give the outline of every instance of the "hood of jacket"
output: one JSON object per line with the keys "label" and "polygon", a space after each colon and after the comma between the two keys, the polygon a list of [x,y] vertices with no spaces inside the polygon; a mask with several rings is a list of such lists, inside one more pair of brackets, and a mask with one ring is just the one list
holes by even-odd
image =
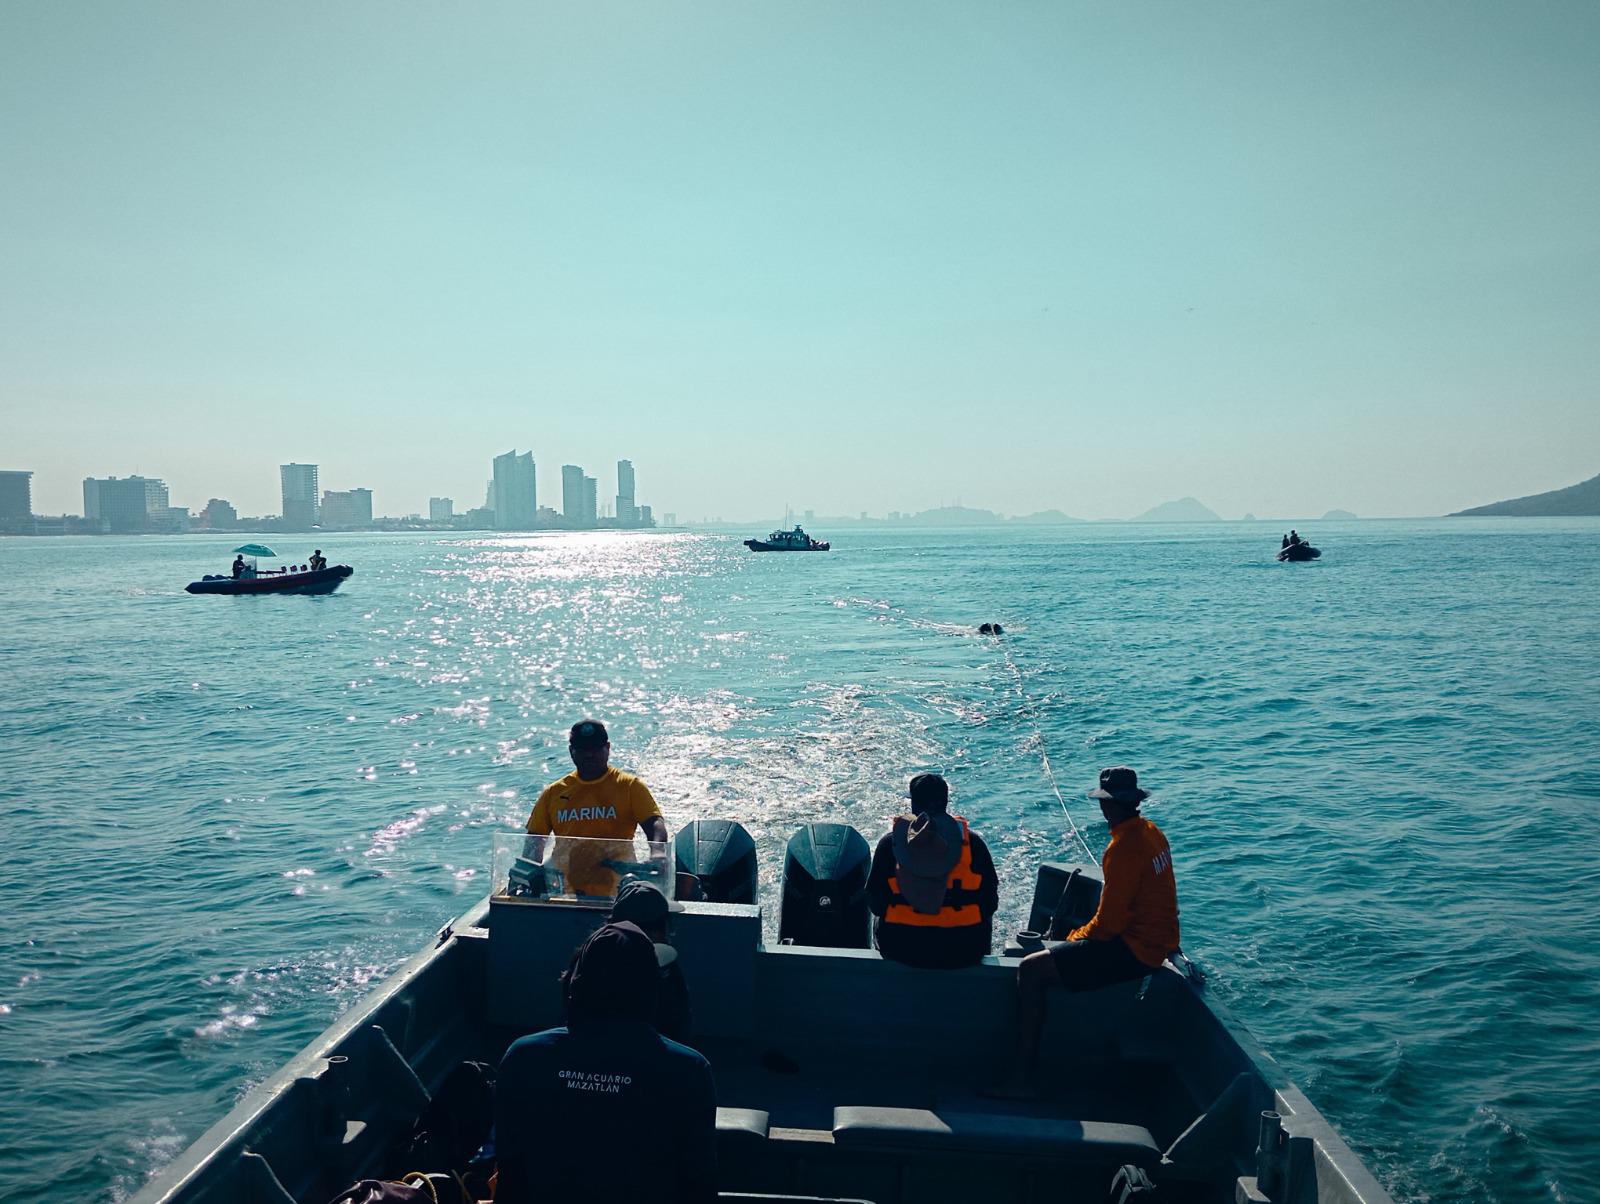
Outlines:
{"label": "hood of jacket", "polygon": [[960,859],[962,848],[962,825],[944,812],[926,811],[919,816],[896,816],[891,829],[892,844],[896,862],[899,892],[919,914],[937,914],[943,905],[949,875]]}

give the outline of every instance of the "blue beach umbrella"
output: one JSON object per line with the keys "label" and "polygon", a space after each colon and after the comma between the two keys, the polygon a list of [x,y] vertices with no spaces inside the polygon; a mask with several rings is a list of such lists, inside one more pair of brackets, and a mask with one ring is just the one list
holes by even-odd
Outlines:
{"label": "blue beach umbrella", "polygon": [[278,555],[270,548],[261,544],[250,543],[234,549],[235,553],[253,557],[265,557],[274,558]]}

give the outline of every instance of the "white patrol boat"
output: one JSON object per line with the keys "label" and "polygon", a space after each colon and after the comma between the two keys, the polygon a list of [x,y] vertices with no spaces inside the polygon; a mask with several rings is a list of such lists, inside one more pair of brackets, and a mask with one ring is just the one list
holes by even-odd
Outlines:
{"label": "white patrol boat", "polygon": [[814,540],[797,524],[792,531],[780,530],[770,533],[766,540],[748,539],[743,542],[746,547],[757,552],[790,551],[816,551],[825,552],[830,550],[830,542]]}

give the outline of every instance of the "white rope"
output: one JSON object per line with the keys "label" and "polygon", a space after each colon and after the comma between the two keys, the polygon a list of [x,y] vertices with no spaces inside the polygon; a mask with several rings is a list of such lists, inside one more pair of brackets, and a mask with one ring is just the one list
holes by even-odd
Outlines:
{"label": "white rope", "polygon": [[1025,714],[1034,727],[1043,769],[1051,789],[1060,805],[1071,835],[1083,849],[1091,865],[1099,864],[1099,859],[1093,852],[1073,818],[1057,782],[1050,759],[1038,710],[1026,691],[1023,675],[1007,647],[1002,643],[1000,650],[1007,665],[1013,674]]}

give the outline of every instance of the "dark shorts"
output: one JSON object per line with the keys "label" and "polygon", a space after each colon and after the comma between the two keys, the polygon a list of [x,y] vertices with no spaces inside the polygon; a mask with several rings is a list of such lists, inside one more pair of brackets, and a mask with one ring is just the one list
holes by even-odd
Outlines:
{"label": "dark shorts", "polygon": [[1052,947],[1049,952],[1062,983],[1069,991],[1085,991],[1144,977],[1155,970],[1136,957],[1120,937],[1113,937],[1107,940],[1087,940],[1071,941]]}

